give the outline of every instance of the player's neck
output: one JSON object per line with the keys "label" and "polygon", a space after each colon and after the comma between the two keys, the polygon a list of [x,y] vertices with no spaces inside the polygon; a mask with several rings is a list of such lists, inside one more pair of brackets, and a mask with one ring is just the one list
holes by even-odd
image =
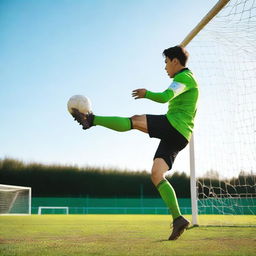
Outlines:
{"label": "player's neck", "polygon": [[188,70],[188,68],[184,66],[182,66],[178,68],[173,77],[178,74],[184,71],[184,70]]}

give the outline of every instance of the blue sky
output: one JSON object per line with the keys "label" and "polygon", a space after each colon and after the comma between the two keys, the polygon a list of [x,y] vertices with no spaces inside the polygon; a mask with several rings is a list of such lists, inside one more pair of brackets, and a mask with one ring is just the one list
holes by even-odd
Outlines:
{"label": "blue sky", "polygon": [[[25,0],[21,1],[7,0],[0,0],[0,113],[1,119],[0,148],[0,158],[11,157],[29,162],[31,161],[82,166],[87,165],[149,171],[152,163],[152,159],[159,141],[150,138],[145,134],[135,131],[119,133],[100,127],[95,127],[85,132],[73,121],[66,108],[66,102],[73,94],[83,94],[91,99],[94,113],[100,115],[128,116],[147,113],[162,114],[166,112],[167,105],[158,104],[144,99],[135,101],[131,96],[132,89],[147,88],[153,91],[163,91],[171,82],[164,71],[164,60],[161,54],[164,49],[179,43],[210,9],[218,1],[160,0],[59,0]],[[188,162],[187,149],[178,158],[173,169],[188,171]]]}

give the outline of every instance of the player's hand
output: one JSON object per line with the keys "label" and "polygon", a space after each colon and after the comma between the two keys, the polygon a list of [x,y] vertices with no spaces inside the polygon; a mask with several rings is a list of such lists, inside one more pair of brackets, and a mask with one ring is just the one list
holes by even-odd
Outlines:
{"label": "player's hand", "polygon": [[134,97],[136,99],[144,98],[146,94],[146,92],[147,90],[143,88],[141,89],[137,89],[132,91],[132,97]]}

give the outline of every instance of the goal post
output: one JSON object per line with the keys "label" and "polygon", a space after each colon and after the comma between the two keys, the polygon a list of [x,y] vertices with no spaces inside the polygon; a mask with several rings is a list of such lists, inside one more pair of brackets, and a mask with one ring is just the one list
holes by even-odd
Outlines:
{"label": "goal post", "polygon": [[192,217],[192,225],[194,226],[198,226],[198,214],[197,195],[196,177],[195,164],[195,160],[194,141],[194,136],[192,135],[189,145],[189,150],[190,168],[190,185],[191,199]]}
{"label": "goal post", "polygon": [[[194,139],[194,135],[192,134],[191,140],[189,144],[189,148],[190,170],[190,186],[191,196],[192,218],[192,223],[194,226],[198,225],[198,220],[197,215],[198,213],[197,196],[196,176],[195,171],[195,158]],[[218,13],[229,1],[230,0],[219,0],[216,4],[203,18],[197,25],[184,39],[180,44],[181,45],[185,47],[189,44],[192,39],[210,22]]]}
{"label": "goal post", "polygon": [[[191,56],[189,66],[197,77],[201,90],[195,129],[190,142],[190,167],[191,187],[192,225],[232,225],[232,216],[239,216],[244,220],[236,224],[243,226],[255,226],[256,222],[250,221],[248,215],[255,218],[256,210],[256,102],[256,91],[254,86],[256,78],[256,0],[220,0],[185,38],[180,44],[187,47]],[[218,214],[218,216],[207,223],[200,222],[201,214]]]}
{"label": "goal post", "polygon": [[30,215],[31,213],[31,187],[16,186],[12,185],[0,184],[0,215]]}

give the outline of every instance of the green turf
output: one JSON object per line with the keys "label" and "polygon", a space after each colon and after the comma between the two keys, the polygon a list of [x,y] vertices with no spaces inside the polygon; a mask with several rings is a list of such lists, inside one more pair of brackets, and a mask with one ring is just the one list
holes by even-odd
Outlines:
{"label": "green turf", "polygon": [[[9,256],[47,256],[49,255],[60,256],[110,255],[122,256],[129,255],[139,256],[154,255],[158,256],[171,255],[173,256],[178,255],[182,256],[191,255],[202,256],[209,255],[237,256],[250,255],[255,255],[256,231],[256,227],[202,227],[192,228],[188,230],[176,241],[167,241],[169,234],[169,227],[170,217],[167,215],[59,215],[43,215],[41,216],[34,215],[30,216],[0,216],[0,255]],[[214,216],[202,216],[207,223],[207,218],[214,218]],[[253,215],[248,218],[255,218]]]}

